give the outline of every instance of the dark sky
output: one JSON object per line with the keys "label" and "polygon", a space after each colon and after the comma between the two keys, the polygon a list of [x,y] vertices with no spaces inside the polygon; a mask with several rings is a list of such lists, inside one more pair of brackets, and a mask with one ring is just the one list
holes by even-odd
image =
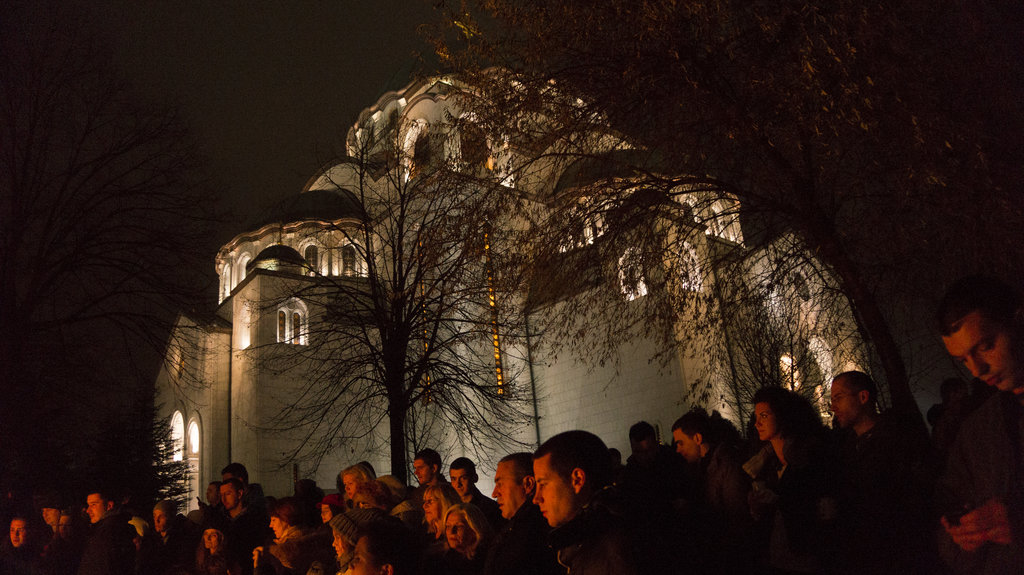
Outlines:
{"label": "dark sky", "polygon": [[163,94],[180,105],[199,142],[201,153],[208,157],[218,188],[223,190],[224,207],[234,212],[239,228],[228,230],[217,241],[227,241],[255,211],[289,194],[296,194],[332,152],[362,109],[373,104],[385,90],[403,88],[411,79],[421,53],[430,59],[430,48],[418,32],[419,27],[440,17],[430,2],[422,0],[396,0],[313,2],[204,2],[191,0],[168,2],[115,0],[88,6],[96,15],[100,28],[110,34],[119,57],[139,88],[153,94]]}

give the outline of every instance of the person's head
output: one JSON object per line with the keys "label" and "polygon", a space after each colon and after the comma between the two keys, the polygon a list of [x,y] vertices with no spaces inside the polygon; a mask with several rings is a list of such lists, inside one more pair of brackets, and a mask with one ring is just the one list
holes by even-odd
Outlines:
{"label": "person's head", "polygon": [[166,535],[170,525],[171,520],[177,515],[177,504],[172,500],[165,499],[158,502],[153,509],[153,529],[162,536]]}
{"label": "person's head", "polygon": [[59,520],[58,520],[56,533],[63,539],[68,540],[72,539],[77,530],[78,516],[69,509],[63,509],[61,513]]}
{"label": "person's head", "polygon": [[46,525],[55,530],[59,522],[60,514],[61,511],[59,507],[50,507],[48,506],[41,509],[41,515]]}
{"label": "person's head", "polygon": [[376,508],[384,511],[388,511],[393,507],[391,495],[382,483],[376,480],[372,480],[359,485],[353,498],[354,507],[359,508]]}
{"label": "person's head", "polygon": [[629,437],[632,456],[637,463],[646,464],[653,462],[658,452],[659,444],[655,428],[649,423],[645,421],[640,421],[631,426],[629,430]]}
{"label": "person's head", "polygon": [[969,394],[968,384],[962,379],[958,377],[944,379],[940,386],[940,394],[943,404],[949,404],[967,398]]}
{"label": "person's head", "polygon": [[531,453],[524,452],[510,454],[504,457],[498,463],[495,475],[495,487],[492,494],[499,506],[502,516],[506,519],[511,519],[522,505],[533,498],[536,485],[533,469],[533,457]]}
{"label": "person's head", "polygon": [[1002,391],[1024,394],[1024,324],[1020,296],[1013,288],[996,279],[978,276],[961,279],[948,290],[939,306],[938,319],[943,342],[951,357],[963,363],[973,376]]}
{"label": "person's head", "polygon": [[97,523],[110,514],[114,508],[114,499],[109,493],[101,491],[96,491],[87,495],[86,502],[86,511],[91,523]]}
{"label": "person's head", "polygon": [[440,476],[441,462],[441,457],[435,450],[427,448],[420,451],[415,454],[413,465],[415,475],[420,485],[431,485],[435,483]]}
{"label": "person's head", "polygon": [[492,529],[480,510],[474,504],[460,503],[453,506],[447,510],[444,521],[446,538],[448,546],[468,559],[473,559],[477,549],[481,542],[488,541],[492,535]]}
{"label": "person's head", "polygon": [[675,421],[672,427],[673,438],[676,451],[691,463],[696,463],[708,453],[711,447],[711,427],[710,418],[704,410],[699,408],[694,408]]}
{"label": "person's head", "polygon": [[223,481],[220,487],[220,498],[225,510],[231,513],[236,512],[240,512],[242,508],[242,499],[244,492],[242,481],[234,477]]}
{"label": "person's head", "polygon": [[211,481],[208,485],[206,491],[206,497],[207,503],[211,506],[217,506],[220,502],[220,489],[221,481]]}
{"label": "person's head", "polygon": [[833,380],[831,386],[831,409],[839,426],[844,429],[857,429],[862,422],[870,421],[876,413],[877,387],[872,378],[865,373],[858,371],[847,371],[836,376]]}
{"label": "person's head", "polygon": [[242,464],[237,462],[232,462],[223,468],[221,472],[222,477],[222,481],[226,481],[231,478],[235,478],[241,481],[243,486],[248,485],[249,477],[246,467]]}
{"label": "person's head", "polygon": [[432,533],[439,538],[444,534],[443,519],[449,507],[461,502],[461,498],[451,485],[446,483],[440,483],[428,487],[423,494],[423,503],[424,521],[428,528],[428,532]]}
{"label": "person's head", "polygon": [[352,552],[363,530],[371,523],[388,519],[387,515],[375,509],[352,509],[343,512],[332,518],[329,523],[333,536],[333,547],[339,559]]}
{"label": "person's head", "polygon": [[397,503],[405,500],[408,492],[408,488],[403,482],[393,475],[384,475],[375,480],[385,487],[389,494],[392,502]]}
{"label": "person's head", "polygon": [[221,552],[224,539],[224,534],[219,530],[215,528],[207,528],[203,533],[203,547],[212,555],[216,555]]}
{"label": "person's head", "polygon": [[415,572],[418,561],[418,555],[415,543],[409,533],[402,525],[389,522],[379,522],[367,526],[358,540],[350,567],[352,575],[404,575]]}
{"label": "person's head", "polygon": [[318,503],[321,519],[323,523],[327,523],[335,516],[343,512],[346,507],[345,503],[340,494],[328,494]]}
{"label": "person's head", "polygon": [[465,457],[459,457],[450,463],[449,475],[449,479],[452,485],[459,494],[463,501],[467,501],[472,495],[472,487],[476,484],[479,479],[474,462]]}
{"label": "person's head", "polygon": [[607,447],[596,435],[580,430],[562,432],[545,441],[535,453],[533,463],[536,488],[534,499],[550,526],[557,527],[566,523],[576,516],[596,493],[612,482],[612,470],[607,454]]}
{"label": "person's head", "polygon": [[19,548],[26,544],[28,535],[27,519],[19,516],[12,517],[10,524],[9,535],[11,544],[15,548]]}
{"label": "person's head", "polygon": [[779,387],[764,387],[756,392],[753,399],[755,407],[755,425],[760,439],[765,442],[774,439],[791,439],[813,435],[821,429],[820,419],[813,407],[807,400],[795,393]]}
{"label": "person's head", "polygon": [[369,468],[362,463],[358,463],[343,470],[340,475],[346,499],[352,500],[359,485],[366,482],[374,480],[375,476]]}
{"label": "person's head", "polygon": [[270,526],[276,537],[281,538],[290,528],[299,524],[300,518],[300,514],[298,501],[293,497],[284,497],[275,501],[269,510],[270,518]]}

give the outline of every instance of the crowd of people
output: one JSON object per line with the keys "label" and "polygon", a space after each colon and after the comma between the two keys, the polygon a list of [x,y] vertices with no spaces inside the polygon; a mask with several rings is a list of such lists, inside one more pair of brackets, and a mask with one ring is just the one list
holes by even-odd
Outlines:
{"label": "crowd of people", "polygon": [[326,494],[311,479],[297,482],[292,496],[267,497],[239,462],[226,465],[219,480],[211,482],[199,509],[184,515],[174,501],[162,500],[149,510],[139,510],[101,489],[86,495],[84,509],[61,501],[58,493],[37,493],[33,508],[9,514],[10,536],[0,548],[0,574],[85,575],[323,575],[367,573],[445,575],[704,573],[1024,573],[1024,402],[1024,314],[1017,292],[994,280],[970,277],[951,288],[938,312],[943,341],[950,354],[993,391],[982,398],[945,383],[943,405],[935,411],[931,439],[914,416],[878,410],[878,389],[870,375],[859,371],[842,372],[830,381],[831,425],[825,425],[817,409],[797,392],[775,386],[761,388],[753,397],[747,439],[727,419],[696,407],[673,423],[671,447],[661,442],[653,425],[640,421],[628,430],[631,454],[626,463],[596,435],[578,429],[550,437],[534,452],[514,452],[499,458],[490,498],[476,487],[480,480],[474,461],[462,456],[445,465],[437,450],[417,451],[412,467],[419,486],[411,489],[393,475],[378,476],[369,462],[358,462],[337,474],[337,492]]}

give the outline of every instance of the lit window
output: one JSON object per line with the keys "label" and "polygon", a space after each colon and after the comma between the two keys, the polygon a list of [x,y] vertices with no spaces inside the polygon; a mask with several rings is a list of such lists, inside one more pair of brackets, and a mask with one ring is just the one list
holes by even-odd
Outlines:
{"label": "lit window", "polygon": [[188,437],[189,451],[193,456],[199,453],[200,447],[200,439],[199,428],[196,422],[194,421],[189,424]]}
{"label": "lit window", "polygon": [[312,244],[307,246],[304,251],[304,257],[307,263],[309,269],[308,274],[311,275],[315,275],[319,270],[318,247]]}
{"label": "lit window", "polygon": [[628,302],[647,295],[647,287],[642,268],[639,251],[634,248],[630,248],[626,252],[619,260],[619,276],[621,290]]}
{"label": "lit window", "polygon": [[350,277],[357,275],[357,266],[356,268],[357,257],[356,248],[351,243],[342,248],[341,252],[342,262],[342,275]]}
{"label": "lit window", "polygon": [[308,316],[306,305],[300,300],[293,298],[278,310],[278,324],[277,343],[290,343],[298,345],[308,345],[308,329],[307,320]]}
{"label": "lit window", "polygon": [[498,310],[496,304],[496,294],[494,273],[492,263],[490,242],[491,238],[489,233],[485,231],[484,240],[484,248],[487,267],[488,293],[489,304],[491,311],[491,321],[492,341],[495,363],[497,390],[497,395],[504,395],[506,390],[503,370],[503,366],[499,332],[498,315]]}
{"label": "lit window", "polygon": [[184,422],[181,412],[177,411],[172,415],[170,427],[170,435],[172,446],[172,457],[173,461],[183,461],[184,457]]}

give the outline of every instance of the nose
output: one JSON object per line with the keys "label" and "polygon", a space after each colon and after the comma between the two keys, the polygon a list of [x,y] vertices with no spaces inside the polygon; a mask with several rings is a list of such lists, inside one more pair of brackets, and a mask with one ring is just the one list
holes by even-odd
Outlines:
{"label": "nose", "polygon": [[981,358],[973,354],[966,358],[966,365],[968,369],[974,377],[979,378],[986,374],[988,371],[989,365]]}

